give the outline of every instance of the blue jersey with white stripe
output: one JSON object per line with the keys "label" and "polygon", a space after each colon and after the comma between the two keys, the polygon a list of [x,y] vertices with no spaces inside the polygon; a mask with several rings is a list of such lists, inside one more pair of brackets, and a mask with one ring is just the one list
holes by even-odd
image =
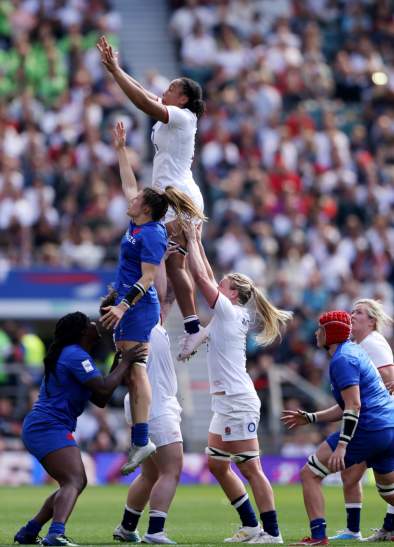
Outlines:
{"label": "blue jersey with white stripe", "polygon": [[347,388],[355,385],[359,385],[361,406],[358,428],[370,431],[375,431],[394,427],[394,401],[385,387],[379,373],[372,363],[367,353],[357,344],[347,341],[338,346],[331,360],[329,372],[333,394],[340,407],[344,409],[344,402],[340,393]]}
{"label": "blue jersey with white stripe", "polygon": [[[127,230],[121,241],[120,252],[115,288],[118,293],[118,302],[129,292],[134,283],[138,281],[142,275],[141,265],[143,262],[152,264],[159,265],[165,253],[167,246],[167,232],[165,226],[159,222],[154,221],[139,225],[135,224],[131,221]],[[158,297],[155,287],[151,286],[142,300],[149,302],[158,302]]]}

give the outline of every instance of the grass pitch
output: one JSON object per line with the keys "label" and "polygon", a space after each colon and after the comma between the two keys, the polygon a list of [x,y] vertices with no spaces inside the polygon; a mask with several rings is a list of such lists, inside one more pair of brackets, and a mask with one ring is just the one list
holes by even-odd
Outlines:
{"label": "grass pitch", "polygon": [[[169,514],[166,529],[169,536],[180,544],[197,545],[221,545],[224,538],[230,536],[239,525],[239,520],[218,486],[181,486],[178,490]],[[106,486],[102,487],[88,487],[79,499],[66,529],[66,533],[80,545],[91,546],[122,545],[112,541],[112,530],[120,522],[125,501],[126,489],[121,486]],[[0,545],[12,545],[15,532],[35,513],[46,496],[53,492],[54,487],[0,487]],[[286,545],[309,534],[308,521],[304,510],[301,486],[275,486],[275,493],[281,531]],[[364,488],[364,506],[362,514],[362,535],[369,535],[371,527],[381,527],[386,507],[385,503],[379,498],[374,487],[369,486]],[[326,503],[326,514],[329,536],[345,526],[345,513],[341,488],[331,486],[324,488]],[[146,532],[147,510],[138,525],[141,533]],[[335,542],[341,546],[354,544],[360,546],[359,542]]]}

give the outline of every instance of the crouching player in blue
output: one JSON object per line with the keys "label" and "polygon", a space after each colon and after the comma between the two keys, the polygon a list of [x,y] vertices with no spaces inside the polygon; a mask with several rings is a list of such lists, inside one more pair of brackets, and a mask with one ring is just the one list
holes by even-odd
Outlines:
{"label": "crouching player in blue", "polygon": [[[105,328],[115,328],[114,335],[117,349],[123,352],[140,343],[145,344],[147,350],[151,332],[160,319],[160,304],[154,282],[167,249],[167,231],[161,221],[170,205],[181,223],[194,218],[202,220],[204,216],[188,195],[168,185],[162,193],[150,187],[138,190],[136,179],[129,163],[125,143],[126,134],[123,124],[119,121],[114,132],[114,140],[118,153],[122,187],[128,202],[127,215],[132,219],[121,243],[119,262],[115,284],[116,298],[116,305],[102,308],[103,315],[101,321]],[[131,431],[131,447],[127,462],[122,468],[122,474],[129,474],[145,459],[155,451],[155,445],[148,437],[148,423],[151,400],[151,389],[146,369],[146,361],[140,361],[132,367],[128,384],[130,395],[131,413],[134,425]]]}
{"label": "crouching player in blue", "polygon": [[367,353],[358,345],[349,340],[351,329],[351,316],[345,311],[331,311],[320,316],[316,337],[318,347],[326,349],[331,358],[329,372],[333,394],[337,404],[331,408],[314,413],[302,411],[285,411],[282,420],[291,428],[309,423],[342,421],[340,431],[332,434],[319,447],[316,453],[310,457],[301,474],[305,507],[310,521],[311,536],[293,545],[324,545],[328,543],[324,513],[324,500],[321,488],[321,481],[328,475],[363,462],[373,469],[378,492],[390,505],[394,505],[394,403],[383,383],[379,373],[372,363]]}
{"label": "crouching player in blue", "polygon": [[89,400],[98,406],[104,407],[115,389],[121,382],[124,375],[133,363],[145,357],[145,351],[141,346],[136,347],[125,354],[115,370],[104,379],[89,353],[99,338],[96,326],[87,316],[79,311],[65,316],[56,323],[54,339],[44,360],[45,372],[38,399],[30,413],[26,416],[23,425],[22,439],[29,452],[37,458],[50,476],[59,483],[59,488],[45,502],[37,514],[15,534],[14,541],[20,544],[39,544],[41,540],[38,535],[43,525],[52,519],[48,533],[42,541],[42,545],[55,546],[76,545],[65,536],[65,524],[71,513],[78,497],[85,487],[87,482],[85,471],[80,452],[73,435],[76,425],[77,418],[83,411]]}

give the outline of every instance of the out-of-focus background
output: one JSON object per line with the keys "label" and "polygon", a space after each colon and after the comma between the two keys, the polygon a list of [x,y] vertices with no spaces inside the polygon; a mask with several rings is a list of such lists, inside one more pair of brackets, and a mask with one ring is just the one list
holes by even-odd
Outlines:
{"label": "out-of-focus background", "polygon": [[[159,96],[174,76],[186,75],[202,83],[208,110],[199,123],[194,172],[204,194],[209,220],[204,229],[204,244],[218,277],[229,270],[244,272],[262,286],[277,306],[295,311],[295,318],[281,342],[262,352],[251,335],[248,346],[248,368],[262,401],[260,437],[270,478],[282,482],[297,480],[299,467],[328,429],[305,428],[288,435],[278,422],[282,408],[319,408],[331,403],[325,353],[314,348],[315,319],[322,310],[337,308],[350,310],[353,299],[362,296],[381,299],[388,314],[393,315],[394,193],[394,6],[392,0],[147,0],[1,0],[0,5],[0,483],[44,482],[42,470],[24,450],[20,438],[22,419],[34,402],[42,374],[42,360],[57,318],[78,308],[96,318],[100,299],[114,278],[119,242],[128,221],[110,132],[116,120],[123,119],[127,126],[130,161],[142,185],[150,183],[152,155],[150,140],[151,122],[137,112],[103,68],[94,44],[103,33],[120,52],[121,66]],[[116,482],[130,436],[122,415],[123,390],[118,389],[110,405],[103,410],[92,407],[79,419],[77,437],[83,450],[91,482]],[[185,444],[187,481],[210,481],[203,455],[210,415],[204,350],[186,365],[177,364]],[[108,334],[94,357],[105,372],[111,362],[112,344]],[[175,353],[183,325],[175,307],[167,324]],[[200,303],[202,322],[209,320],[209,311]],[[393,332],[384,333],[392,344]]]}

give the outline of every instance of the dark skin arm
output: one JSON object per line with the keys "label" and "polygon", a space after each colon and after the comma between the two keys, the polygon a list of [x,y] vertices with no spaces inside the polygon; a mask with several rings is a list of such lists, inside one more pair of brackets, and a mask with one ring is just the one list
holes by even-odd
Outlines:
{"label": "dark skin arm", "polygon": [[135,363],[146,357],[146,349],[140,345],[136,345],[124,354],[121,360],[119,360],[119,352],[115,354],[114,362],[111,368],[110,374],[106,377],[100,376],[93,378],[84,384],[92,393],[91,402],[97,406],[103,408],[107,403],[111,397],[114,391],[120,384],[126,371]]}

